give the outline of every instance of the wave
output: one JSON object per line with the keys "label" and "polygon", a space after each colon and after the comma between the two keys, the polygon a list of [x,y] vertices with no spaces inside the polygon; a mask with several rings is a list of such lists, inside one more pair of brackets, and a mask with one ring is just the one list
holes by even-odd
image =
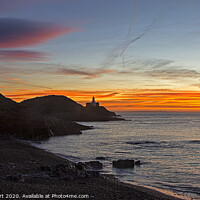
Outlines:
{"label": "wave", "polygon": [[174,142],[158,141],[151,141],[146,140],[142,141],[129,141],[125,143],[133,146],[135,147],[133,148],[160,148],[167,149],[176,148],[174,149],[184,148],[185,146],[183,144],[175,142],[174,144]]}
{"label": "wave", "polygon": [[128,141],[130,142],[126,142],[126,144],[136,145],[145,144],[161,144],[162,142],[148,141],[138,141],[134,142],[132,141]]}
{"label": "wave", "polygon": [[188,141],[188,143],[196,144],[200,144],[200,140],[192,140]]}

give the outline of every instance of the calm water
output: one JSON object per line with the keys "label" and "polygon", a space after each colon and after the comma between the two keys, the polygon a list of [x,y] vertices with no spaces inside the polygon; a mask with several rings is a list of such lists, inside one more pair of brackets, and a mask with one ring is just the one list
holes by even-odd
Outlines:
{"label": "calm water", "polygon": [[[102,161],[104,165],[103,173],[108,173],[116,175],[121,180],[134,182],[143,185],[147,185],[181,194],[188,195],[193,198],[200,199],[200,113],[144,112],[138,112],[130,113],[118,113],[124,118],[132,121],[102,122],[95,122],[83,123],[81,124],[92,125],[96,129],[84,131],[82,135],[57,137],[52,138],[42,144],[38,144],[37,146],[59,154],[65,155],[67,158],[77,162],[84,161],[95,160],[96,157],[101,156],[106,157],[106,161]],[[142,165],[133,169],[115,170],[112,166],[112,161],[118,159],[135,159],[141,160]]]}

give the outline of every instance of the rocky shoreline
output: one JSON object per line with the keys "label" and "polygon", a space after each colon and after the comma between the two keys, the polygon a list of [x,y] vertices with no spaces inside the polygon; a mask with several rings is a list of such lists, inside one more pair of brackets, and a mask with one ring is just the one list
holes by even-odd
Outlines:
{"label": "rocky shoreline", "polygon": [[1,153],[0,162],[0,199],[3,195],[5,199],[7,194],[17,195],[15,199],[42,199],[46,198],[51,199],[72,199],[78,196],[84,199],[111,200],[121,200],[119,199],[128,200],[172,200],[179,199],[147,188],[122,183],[115,179],[102,175],[98,171],[86,169],[87,164],[79,163],[75,163],[59,157],[53,154],[29,145],[19,140],[14,140],[7,137],[0,137],[0,155]]}

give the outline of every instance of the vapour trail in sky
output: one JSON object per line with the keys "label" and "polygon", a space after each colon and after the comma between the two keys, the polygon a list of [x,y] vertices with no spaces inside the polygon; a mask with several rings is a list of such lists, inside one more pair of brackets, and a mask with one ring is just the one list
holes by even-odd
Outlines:
{"label": "vapour trail in sky", "polygon": [[137,0],[133,0],[133,6],[131,19],[130,24],[127,35],[126,34],[126,39],[128,39],[129,38],[133,28],[134,19],[137,9],[138,5],[138,1]]}
{"label": "vapour trail in sky", "polygon": [[129,39],[125,41],[119,45],[110,52],[112,52],[110,56],[109,54],[108,57],[105,63],[107,66],[108,67],[113,64],[118,57],[122,57],[123,61],[123,67],[124,65],[124,55],[127,50],[130,46],[131,45],[137,41],[143,38],[149,31],[153,30],[153,27],[155,23],[155,19],[150,25],[146,27],[142,33],[136,37],[132,39]]}

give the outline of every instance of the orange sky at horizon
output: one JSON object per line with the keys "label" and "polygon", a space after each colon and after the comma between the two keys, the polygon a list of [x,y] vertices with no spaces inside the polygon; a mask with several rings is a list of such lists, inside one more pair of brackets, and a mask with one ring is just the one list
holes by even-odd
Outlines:
{"label": "orange sky at horizon", "polygon": [[108,109],[114,111],[179,111],[184,112],[182,111],[200,112],[200,92],[194,91],[167,90],[163,89],[159,90],[157,89],[153,90],[131,89],[133,90],[118,90],[117,91],[111,90],[105,90],[99,91],[101,90],[96,91],[92,90],[87,91],[85,90],[54,90],[36,91],[20,90],[12,94],[10,93],[4,93],[5,96],[14,100],[15,101],[20,102],[26,99],[32,98],[40,96],[55,95],[62,95],[66,96],[79,103],[83,105],[87,102],[90,102],[94,95],[96,99],[100,104],[100,105],[104,106]]}
{"label": "orange sky at horizon", "polygon": [[199,17],[200,3],[195,0],[185,1],[181,0],[163,1],[152,0],[136,2],[132,0],[122,1],[111,0],[107,1],[86,1],[83,7],[82,1],[48,1],[20,0],[10,4],[10,1],[2,0],[0,4],[1,15],[0,20],[0,64],[0,93],[18,102],[39,96],[52,95],[64,95],[83,105],[94,97],[103,106],[112,111],[200,111],[200,64],[199,49],[200,44],[199,33]]}

